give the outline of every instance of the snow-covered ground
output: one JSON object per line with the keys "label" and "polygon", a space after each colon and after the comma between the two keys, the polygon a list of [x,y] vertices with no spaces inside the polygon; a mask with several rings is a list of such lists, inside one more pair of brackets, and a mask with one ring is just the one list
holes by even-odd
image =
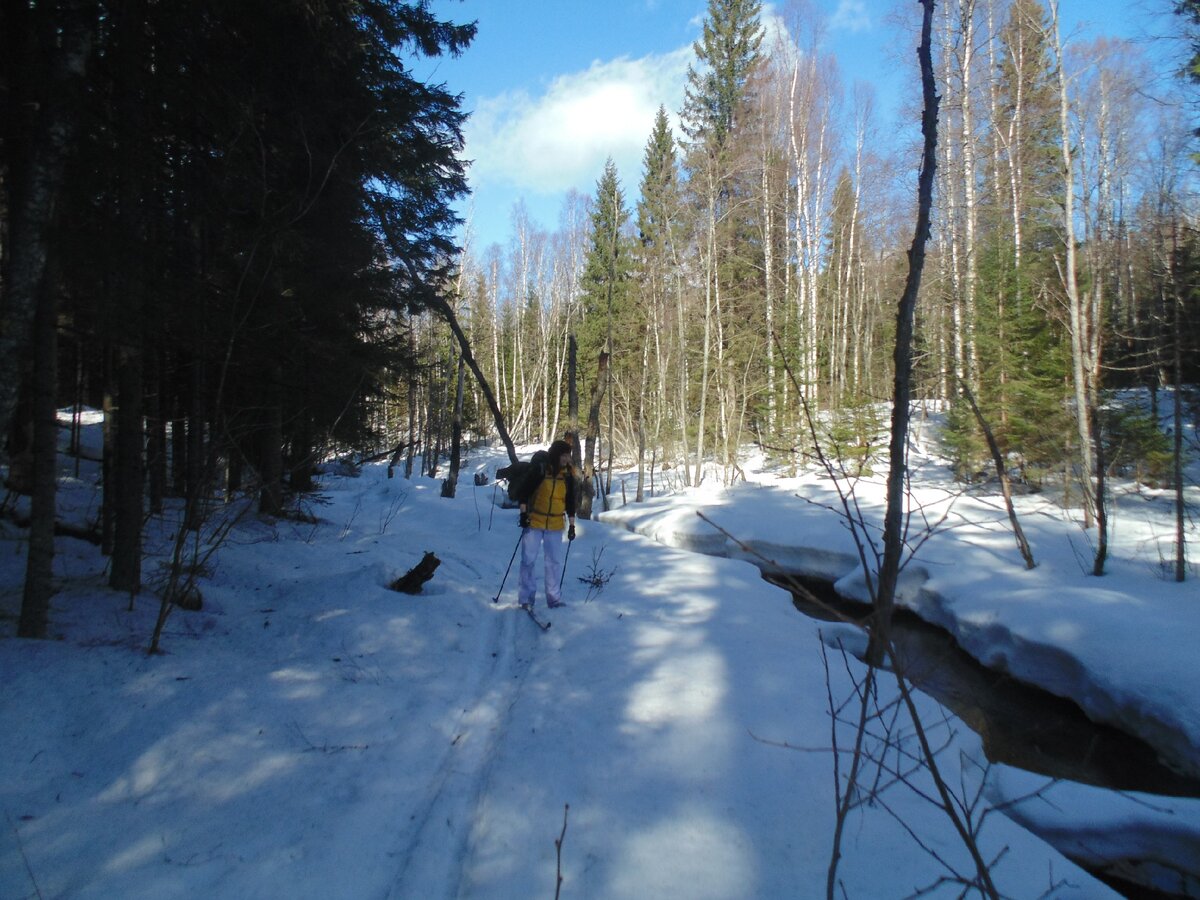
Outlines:
{"label": "snow-covered ground", "polygon": [[[518,536],[515,511],[500,510],[495,486],[473,487],[472,476],[502,463],[497,453],[478,451],[462,472],[457,499],[442,499],[437,480],[386,478],[386,464],[366,466],[360,477],[322,476],[312,523],[244,517],[206,568],[203,611],[172,613],[159,657],[145,655],[158,603],[149,591],[134,603],[105,589],[103,561],[89,543],[60,539],[50,642],[14,639],[25,550],[21,531],[0,521],[0,897],[552,897],[600,897],[824,897],[835,825],[831,708],[851,698],[865,667],[834,649],[861,641],[851,628],[809,621],[718,531],[696,509],[781,568],[837,578],[844,593],[862,592],[855,555],[826,477],[784,478],[747,464],[748,481],[727,489],[715,483],[608,512],[581,526],[568,560],[567,601],[544,634],[514,607],[515,570],[494,602]],[[1169,538],[1164,497],[1127,491],[1116,514],[1110,576],[1090,577],[1088,537],[1071,518],[1040,497],[1021,498],[1021,511],[1039,566],[1025,572],[996,498],[961,497],[906,571],[903,600],[956,634],[972,654],[1076,699],[1095,717],[1131,724],[1179,767],[1200,772],[1197,582],[1170,583],[1160,569]],[[1005,897],[1103,897],[1112,892],[1009,817],[984,811],[1037,791],[1011,813],[1081,859],[1142,858],[1164,888],[1181,890],[1178,868],[1200,874],[1200,801],[1129,794],[1057,783],[1000,765],[983,769],[979,741],[964,725],[918,694],[946,779],[983,818],[979,844]],[[905,897],[945,879],[931,896],[959,896],[953,873],[973,870],[946,816],[927,801],[928,774],[918,772],[857,804],[846,820],[837,875],[849,898]],[[934,456],[918,465],[917,493],[935,521],[953,489]],[[386,586],[418,562],[426,550],[443,562],[420,596],[397,594]],[[99,497],[87,471],[63,485],[63,508],[84,519]],[[169,529],[148,542],[146,581],[153,585],[168,547]],[[879,512],[880,486],[860,483],[856,494],[869,520]],[[895,761],[913,739],[902,718],[890,738]],[[837,728],[843,777],[850,731]],[[881,703],[895,691],[884,678]]]}

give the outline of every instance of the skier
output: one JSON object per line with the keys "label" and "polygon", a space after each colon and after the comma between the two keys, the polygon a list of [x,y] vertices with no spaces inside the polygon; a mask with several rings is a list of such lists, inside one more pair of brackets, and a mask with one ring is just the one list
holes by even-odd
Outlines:
{"label": "skier", "polygon": [[521,607],[532,611],[536,594],[535,566],[540,546],[544,557],[544,577],[547,606],[553,609],[563,605],[560,594],[561,575],[564,559],[563,529],[565,515],[567,522],[567,541],[574,541],[577,483],[571,465],[571,445],[562,439],[552,442],[547,452],[534,454],[529,468],[516,492],[520,513],[519,523],[523,531],[521,541],[521,561],[518,599]]}

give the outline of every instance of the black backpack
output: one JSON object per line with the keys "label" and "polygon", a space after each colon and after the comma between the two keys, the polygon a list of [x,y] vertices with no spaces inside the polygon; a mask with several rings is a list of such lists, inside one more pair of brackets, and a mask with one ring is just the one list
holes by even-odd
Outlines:
{"label": "black backpack", "polygon": [[533,478],[539,479],[544,476],[549,459],[548,451],[540,450],[534,453],[528,461],[519,461],[497,470],[495,477],[507,479],[507,496],[510,502],[517,503],[523,489],[528,483],[531,487]]}

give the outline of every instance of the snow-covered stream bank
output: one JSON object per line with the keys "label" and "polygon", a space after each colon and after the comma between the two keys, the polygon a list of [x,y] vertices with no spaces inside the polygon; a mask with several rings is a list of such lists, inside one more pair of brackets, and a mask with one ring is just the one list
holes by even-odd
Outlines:
{"label": "snow-covered stream bank", "polygon": [[[1200,799],[1200,782],[1162,764],[1156,750],[1134,734],[1090,720],[1074,702],[985,667],[959,647],[947,632],[902,608],[895,613],[892,624],[892,639],[902,673],[916,688],[941,703],[980,736],[987,759],[1048,777],[1111,789]],[[790,591],[801,581],[805,592],[792,598],[798,612],[822,622],[856,622],[865,625],[872,609],[867,605],[837,597],[830,584],[812,579],[770,576],[771,582]]]}
{"label": "snow-covered stream bank", "polygon": [[[1200,588],[1166,581],[1156,567],[1161,536],[1170,530],[1153,498],[1128,496],[1118,508],[1109,576],[1089,576],[1087,535],[1051,504],[1035,497],[1021,498],[1023,525],[1040,560],[1034,571],[1024,570],[997,498],[954,496],[940,483],[917,485],[912,502],[936,528],[903,573],[898,603],[944,631],[983,665],[1073,701],[1091,718],[1144,738],[1168,766],[1193,779],[1200,775],[1200,667],[1195,664],[1195,647],[1200,645]],[[671,546],[718,557],[744,560],[765,573],[796,573],[832,582],[840,595],[863,603],[869,600],[856,549],[831,482],[822,478],[781,479],[760,475],[729,488],[714,484],[602,513],[599,518]],[[1104,790],[1064,781],[1034,799],[1011,806],[1008,814],[1070,855],[1125,879],[1184,896],[1200,896],[1200,800]],[[1003,804],[1041,789],[1047,779],[1003,766],[994,767],[988,790]],[[882,520],[882,483],[858,482],[856,498],[866,520]]]}

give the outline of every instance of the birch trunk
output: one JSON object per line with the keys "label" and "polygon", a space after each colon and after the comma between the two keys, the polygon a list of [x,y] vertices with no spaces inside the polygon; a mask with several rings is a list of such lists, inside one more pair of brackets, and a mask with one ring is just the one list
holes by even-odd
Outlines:
{"label": "birch trunk", "polygon": [[715,259],[716,199],[711,170],[708,174],[708,199],[704,258],[703,262],[705,278],[705,303],[701,382],[694,484],[700,486],[703,476],[702,468],[704,452],[708,388],[711,365],[713,297],[716,264]]}
{"label": "birch trunk", "polygon": [[975,337],[978,273],[976,238],[978,227],[978,206],[976,196],[977,167],[974,128],[973,70],[975,65],[975,0],[965,0],[962,4],[963,34],[961,129],[962,139],[964,202],[964,318],[965,366],[967,378],[973,389],[978,390],[978,355]]}
{"label": "birch trunk", "polygon": [[[1091,527],[1093,512],[1103,519],[1103,512],[1099,509],[1104,499],[1097,493],[1092,479],[1095,468],[1093,417],[1096,403],[1094,341],[1092,333],[1097,324],[1091,317],[1091,309],[1085,305],[1077,283],[1076,264],[1074,170],[1068,89],[1059,28],[1058,2],[1050,2],[1050,9],[1059,93],[1059,109],[1060,139],[1064,195],[1065,271],[1061,272],[1068,302],[1075,410],[1081,457],[1081,480],[1084,496],[1085,527]],[[1103,574],[1103,562],[1098,553],[1095,574]]]}

